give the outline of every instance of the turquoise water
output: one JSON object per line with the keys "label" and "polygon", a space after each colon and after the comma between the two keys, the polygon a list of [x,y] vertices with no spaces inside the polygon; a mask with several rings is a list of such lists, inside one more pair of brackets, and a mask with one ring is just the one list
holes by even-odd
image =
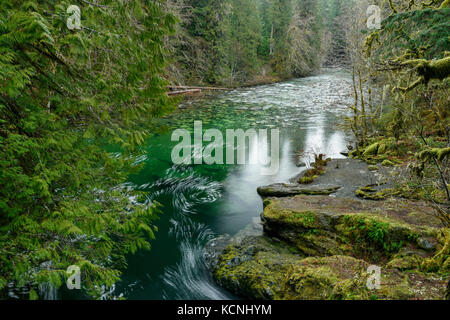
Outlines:
{"label": "turquoise water", "polygon": [[[338,124],[342,122],[341,118],[348,113],[347,105],[352,104],[350,75],[343,70],[333,69],[312,77],[287,81],[282,83],[235,90],[196,100],[175,113],[161,120],[160,124],[167,128],[167,132],[152,137],[146,144],[147,155],[137,160],[145,163],[144,169],[138,174],[130,177],[128,187],[148,191],[148,201],[157,201],[163,205],[161,218],[158,223],[159,231],[150,252],[140,252],[129,258],[129,265],[120,282],[114,289],[114,295],[122,295],[129,299],[226,299],[237,298],[214,283],[203,262],[202,250],[205,243],[219,234],[227,233],[233,235],[252,222],[252,218],[259,216],[262,210],[262,201],[255,191],[258,186],[285,181],[301,171],[296,165],[300,160],[308,163],[313,153],[324,153],[330,157],[339,158],[349,140]],[[276,175],[268,176],[261,175],[260,165],[174,165],[171,160],[171,150],[178,142],[171,142],[171,132],[181,127],[193,132],[194,120],[203,121],[203,129],[216,128],[223,132],[227,129],[280,129],[280,169]],[[257,156],[256,151],[248,148],[249,156]]]}

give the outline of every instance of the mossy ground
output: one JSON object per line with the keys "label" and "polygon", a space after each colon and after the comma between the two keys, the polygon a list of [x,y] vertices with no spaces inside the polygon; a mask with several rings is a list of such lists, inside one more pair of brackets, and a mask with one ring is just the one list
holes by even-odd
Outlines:
{"label": "mossy ground", "polygon": [[357,196],[365,199],[376,200],[380,200],[384,199],[388,196],[397,196],[414,199],[433,199],[434,202],[443,203],[447,202],[445,191],[432,181],[439,181],[440,177],[435,167],[435,161],[440,162],[440,166],[444,168],[448,162],[444,162],[450,154],[450,149],[447,145],[446,139],[436,136],[426,138],[427,147],[425,148],[413,137],[404,137],[404,139],[387,138],[380,136],[369,140],[366,145],[349,153],[349,157],[367,162],[370,171],[378,171],[383,174],[390,175],[389,180],[396,181],[394,190],[385,194],[376,193],[378,194],[364,192],[360,189],[356,192]]}
{"label": "mossy ground", "polygon": [[[213,272],[216,279],[221,285],[238,294],[247,298],[256,299],[285,300],[322,300],[333,299],[344,300],[395,299],[442,299],[445,289],[445,282],[441,278],[416,272],[403,273],[396,269],[383,269],[381,281],[381,289],[374,291],[368,289],[367,284],[369,263],[349,256],[306,257],[296,254],[289,253],[286,249],[263,237],[249,237],[239,245],[230,245],[220,259],[218,266]],[[251,258],[244,259],[255,242],[259,243],[261,247],[251,250]]]}
{"label": "mossy ground", "polygon": [[390,197],[400,197],[408,199],[412,199],[416,198],[417,200],[417,195],[408,191],[407,189],[401,188],[389,188],[383,189],[379,191],[370,185],[366,187],[361,187],[356,190],[355,193],[357,197],[368,200],[373,200],[377,201],[380,200],[384,200]]}
{"label": "mossy ground", "polygon": [[[438,226],[440,221],[428,218],[432,209],[423,202],[403,200],[377,202],[319,196],[302,196],[265,199],[262,217],[266,236],[252,236],[231,244],[226,248],[213,272],[215,278],[221,285],[242,296],[254,299],[443,299],[448,275],[450,239],[449,234],[442,234]],[[367,267],[374,264],[382,268],[381,289],[376,291],[367,290]]]}
{"label": "mossy ground", "polygon": [[355,150],[349,153],[349,156],[358,159],[366,161],[370,165],[375,165],[380,163],[384,166],[393,166],[401,164],[409,157],[412,155],[407,152],[411,149],[411,145],[405,141],[397,141],[393,138],[389,138],[381,139],[377,138],[375,142],[367,144],[365,147]]}

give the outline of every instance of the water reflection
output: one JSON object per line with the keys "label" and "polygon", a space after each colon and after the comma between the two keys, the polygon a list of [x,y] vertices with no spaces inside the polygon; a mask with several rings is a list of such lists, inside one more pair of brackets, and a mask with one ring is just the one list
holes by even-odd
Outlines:
{"label": "water reflection", "polygon": [[341,158],[343,157],[340,153],[346,149],[346,143],[345,138],[343,133],[339,131],[333,131],[328,128],[324,128],[323,124],[323,123],[318,123],[318,127],[314,128],[309,128],[307,131],[305,140],[304,144],[306,147],[304,154],[305,154],[305,160],[309,162],[314,160],[314,154],[324,154],[328,157],[335,158]]}

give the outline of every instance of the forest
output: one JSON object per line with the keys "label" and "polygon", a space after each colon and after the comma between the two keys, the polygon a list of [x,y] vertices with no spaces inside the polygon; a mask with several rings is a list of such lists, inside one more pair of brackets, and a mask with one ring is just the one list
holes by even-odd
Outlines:
{"label": "forest", "polygon": [[327,30],[331,30],[324,20],[326,14],[337,16],[339,12],[339,2],[315,1],[301,1],[175,1],[167,5],[180,22],[174,38],[169,40],[171,57],[175,63],[170,65],[170,80],[177,82],[209,83],[228,85],[274,81],[286,78],[303,76],[313,73],[324,61],[325,53],[328,49]]}
{"label": "forest", "polygon": [[[226,249],[211,271],[218,285],[241,297],[252,299],[450,299],[449,279],[450,273],[450,113],[449,86],[450,62],[450,1],[446,0],[148,0],[141,1],[86,0],[1,0],[0,8],[0,299],[44,299],[49,289],[72,298],[67,292],[68,267],[76,265],[82,274],[82,299],[127,298],[107,291],[122,282],[132,256],[151,251],[166,232],[167,204],[164,198],[151,197],[164,185],[155,181],[153,189],[131,188],[128,182],[151,166],[152,175],[161,178],[162,171],[140,158],[158,156],[151,142],[167,134],[166,120],[191,114],[178,106],[200,100],[195,116],[203,117],[202,103],[216,94],[239,94],[233,98],[223,98],[224,103],[240,101],[239,90],[261,90],[294,79],[312,79],[325,70],[338,68],[348,73],[348,89],[343,95],[351,100],[329,126],[346,133],[346,150],[339,150],[349,159],[366,164],[369,173],[386,173],[393,182],[358,186],[351,194],[365,208],[365,202],[377,201],[386,212],[400,212],[401,222],[348,214],[334,220],[333,231],[319,225],[303,211],[288,218],[280,207],[285,195],[323,195],[314,184],[328,174],[332,155],[319,150],[293,190],[258,191],[263,198],[261,202],[265,236],[248,241],[267,255],[231,268],[229,261],[246,260],[248,249],[244,244]],[[336,256],[346,257],[342,265],[351,264],[354,259],[413,274],[443,294],[417,296],[403,287],[373,294],[360,283],[354,283],[324,268],[333,264]],[[223,88],[204,97],[185,97],[169,94],[173,88],[207,88]],[[324,259],[322,269],[309,266],[307,259]],[[270,99],[283,101],[283,87],[278,94],[272,90]],[[338,82],[330,82],[330,100],[337,91]],[[356,205],[332,204],[342,212]],[[69,28],[69,22],[80,18],[79,27]],[[265,114],[263,120],[276,123],[279,119]],[[305,99],[314,102],[321,97],[306,94]],[[79,8],[79,16],[67,8],[74,5]],[[379,27],[369,28],[368,23],[379,20]],[[269,238],[281,239],[282,245],[274,245]],[[254,100],[247,110],[259,110]],[[211,118],[224,116],[218,111],[213,111]],[[392,209],[403,204],[409,211]],[[368,13],[371,4],[380,9]],[[185,179],[188,174],[180,173],[177,179]],[[281,261],[275,266],[270,255]],[[282,289],[276,289],[273,283],[282,283]],[[195,196],[183,195],[183,202]],[[294,260],[290,255],[293,249],[297,255]],[[312,280],[306,284],[305,273]],[[402,255],[408,249],[414,253]]]}

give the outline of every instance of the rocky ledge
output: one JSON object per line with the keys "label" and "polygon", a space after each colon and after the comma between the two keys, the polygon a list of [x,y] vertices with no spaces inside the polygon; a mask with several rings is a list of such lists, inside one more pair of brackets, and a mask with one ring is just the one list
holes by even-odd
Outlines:
{"label": "rocky ledge", "polygon": [[261,187],[257,189],[258,194],[264,197],[284,197],[296,195],[329,195],[338,191],[340,188],[339,186],[325,185],[306,186],[293,183],[280,183],[276,184],[273,184],[269,186]]}
{"label": "rocky ledge", "polygon": [[[332,186],[328,182],[343,181],[336,177],[343,176],[335,162],[331,162],[333,169],[321,176],[320,180],[308,186],[289,184],[281,184],[260,188],[259,193],[264,196],[264,209],[259,225],[257,221],[233,237],[223,236],[209,242],[205,249],[206,261],[216,281],[222,286],[243,297],[253,299],[444,299],[450,268],[450,232],[440,228],[440,222],[433,208],[424,202],[393,198],[377,201],[360,199],[354,196],[357,189],[364,187],[371,176],[362,179],[364,169],[362,164],[355,160],[343,160],[349,166],[356,165],[359,169],[345,168],[348,181],[359,182],[351,186],[344,183],[338,186]],[[368,269],[372,264],[381,268],[380,289],[370,290],[367,284],[369,278]]]}

